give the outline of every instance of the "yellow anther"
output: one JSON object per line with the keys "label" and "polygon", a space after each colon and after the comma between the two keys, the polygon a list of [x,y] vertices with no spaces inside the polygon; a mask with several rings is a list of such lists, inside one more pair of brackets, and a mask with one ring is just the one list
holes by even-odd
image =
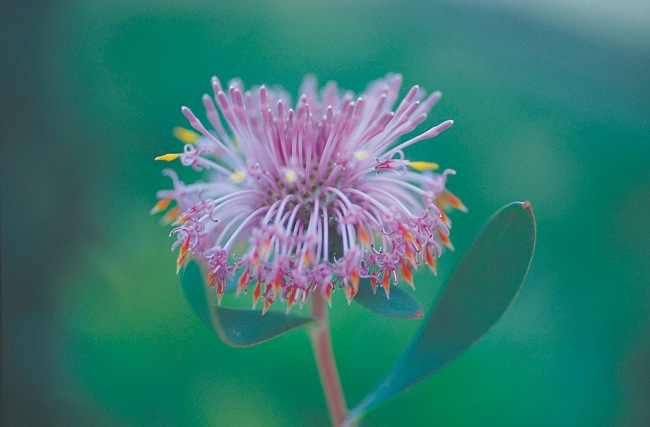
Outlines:
{"label": "yellow anther", "polygon": [[167,161],[169,162],[174,160],[180,157],[181,155],[181,153],[176,153],[172,154],[166,154],[155,158],[156,161]]}
{"label": "yellow anther", "polygon": [[230,181],[233,183],[239,183],[244,179],[246,175],[245,171],[236,171],[238,172],[234,172],[230,177]]}
{"label": "yellow anther", "polygon": [[297,177],[297,175],[295,171],[291,169],[287,169],[284,174],[284,178],[287,183],[291,185],[292,184],[296,181]]}
{"label": "yellow anther", "polygon": [[357,160],[364,160],[368,158],[370,153],[369,152],[365,150],[360,150],[362,151],[356,151],[354,154]]}
{"label": "yellow anther", "polygon": [[200,135],[191,130],[180,127],[176,127],[172,130],[174,137],[185,143],[194,144],[200,137]]}
{"label": "yellow anther", "polygon": [[438,163],[420,161],[417,161],[413,162],[409,162],[408,165],[409,166],[419,171],[430,170],[437,170],[439,167]]}

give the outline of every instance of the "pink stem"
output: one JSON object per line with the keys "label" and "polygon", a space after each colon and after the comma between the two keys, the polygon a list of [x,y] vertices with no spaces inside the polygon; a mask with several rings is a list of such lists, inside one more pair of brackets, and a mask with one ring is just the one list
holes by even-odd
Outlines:
{"label": "pink stem", "polygon": [[329,327],[328,317],[324,298],[315,291],[311,296],[312,314],[316,320],[316,324],[312,326],[309,334],[317,365],[321,381],[333,426],[337,427],[341,426],[347,414],[347,409],[343,392],[332,349]]}

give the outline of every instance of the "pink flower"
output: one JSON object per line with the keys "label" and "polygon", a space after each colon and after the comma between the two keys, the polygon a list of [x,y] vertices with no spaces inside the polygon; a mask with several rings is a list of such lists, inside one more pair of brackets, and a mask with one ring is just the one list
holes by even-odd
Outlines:
{"label": "pink flower", "polygon": [[442,209],[449,205],[465,211],[463,204],[445,188],[447,176],[456,172],[449,169],[436,174],[437,163],[407,160],[403,150],[416,142],[432,138],[452,125],[451,119],[399,144],[397,140],[415,129],[440,97],[438,91],[425,98],[418,86],[413,87],[395,109],[391,110],[397,99],[402,77],[392,74],[370,84],[358,98],[331,82],[318,92],[315,78],[306,77],[294,110],[288,95],[281,89],[262,86],[245,91],[241,82],[234,79],[225,91],[217,77],[212,78],[213,98],[204,94],[203,101],[212,130],[208,130],[188,107],[181,110],[197,133],[176,127],[175,135],[185,143],[183,153],[162,155],[156,159],[171,161],[176,159],[198,171],[205,170],[206,180],[184,185],[171,169],[164,172],[173,179],[173,189],[160,191],[153,213],[165,210],[173,200],[178,205],[166,213],[165,218],[176,225],[171,234],[177,238],[172,249],[179,248],[177,264],[178,270],[190,256],[206,264],[210,282],[219,298],[238,274],[237,292],[252,290],[254,305],[262,298],[265,310],[278,299],[287,301],[287,310],[295,302],[304,303],[311,292],[318,292],[330,301],[332,291],[342,287],[350,301],[356,293],[361,278],[368,278],[374,287],[381,283],[386,292],[402,279],[413,286],[411,270],[426,262],[433,270],[444,246],[452,247],[448,236],[450,223]]}

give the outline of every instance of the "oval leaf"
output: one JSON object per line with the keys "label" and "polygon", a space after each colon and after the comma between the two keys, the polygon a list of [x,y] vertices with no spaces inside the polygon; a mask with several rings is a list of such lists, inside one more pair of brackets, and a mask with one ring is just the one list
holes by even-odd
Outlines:
{"label": "oval leaf", "polygon": [[533,255],[536,233],[533,212],[528,202],[516,202],[505,206],[493,215],[460,263],[447,285],[437,305],[432,311],[419,333],[413,340],[409,347],[378,386],[356,407],[348,415],[345,425],[355,425],[366,412],[387,400],[410,388],[444,366],[472,345],[498,321],[517,294],[525,278]]}
{"label": "oval leaf", "polygon": [[422,307],[418,301],[408,293],[396,286],[390,286],[390,299],[386,297],[385,292],[380,288],[378,292],[374,292],[369,279],[362,278],[360,281],[358,291],[353,300],[369,310],[381,315],[400,318],[419,318],[423,316]]}
{"label": "oval leaf", "polygon": [[234,309],[221,307],[213,305],[211,309],[217,333],[224,342],[235,347],[243,347],[255,345],[261,343],[312,321],[311,317],[289,314],[273,311],[269,311],[263,315],[258,311],[254,310]]}
{"label": "oval leaf", "polygon": [[207,291],[201,270],[197,262],[193,260],[186,265],[181,278],[182,286],[186,298],[201,320],[217,332],[221,339],[227,344],[238,347],[249,346],[261,343],[314,320],[310,317],[270,311],[263,315],[260,311],[219,307],[208,302]]}
{"label": "oval leaf", "polygon": [[212,329],[211,315],[202,273],[197,262],[193,260],[190,260],[184,269],[181,278],[181,283],[184,294],[187,300],[198,316],[207,325]]}

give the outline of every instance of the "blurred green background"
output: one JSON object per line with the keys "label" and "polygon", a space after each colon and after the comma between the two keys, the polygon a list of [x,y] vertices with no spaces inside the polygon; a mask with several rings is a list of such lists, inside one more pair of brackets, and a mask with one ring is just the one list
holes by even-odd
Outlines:
{"label": "blurred green background", "polygon": [[[470,208],[469,215],[454,214],[452,237],[457,250],[441,259],[439,278],[417,275],[417,297],[427,305],[491,212],[513,200],[531,199],[538,223],[538,245],[531,271],[520,295],[497,327],[461,358],[410,392],[371,413],[364,425],[513,426],[650,426],[650,48],[650,6],[643,2],[542,1],[528,6],[507,0],[480,7],[471,2],[306,1],[224,2],[185,1],[3,1],[0,9],[2,258],[3,418],[6,425],[187,426],[327,426],[327,413],[306,334],[299,330],[251,349],[232,349],[221,343],[193,314],[181,295],[168,230],[148,215],[157,189],[170,186],[154,156],[179,149],[170,129],[187,123],[179,111],[182,104],[201,112],[201,95],[210,90],[209,79],[241,77],[246,84],[281,84],[294,94],[306,72],[360,92],[369,81],[391,72],[403,73],[406,87],[415,84],[445,94],[426,124],[453,117],[457,124],[438,138],[413,148],[414,156],[458,170],[448,185]],[[348,402],[355,405],[389,368],[418,327],[418,321],[383,319],[355,305],[347,308],[342,293],[335,296],[332,325],[334,345]]]}

